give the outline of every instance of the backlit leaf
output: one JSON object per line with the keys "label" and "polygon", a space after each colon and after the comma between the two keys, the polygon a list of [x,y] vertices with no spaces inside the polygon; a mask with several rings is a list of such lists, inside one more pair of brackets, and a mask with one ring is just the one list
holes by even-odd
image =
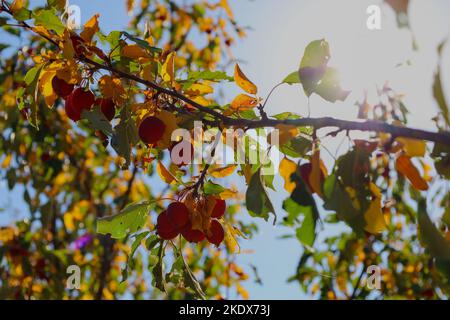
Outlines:
{"label": "backlit leaf", "polygon": [[428,185],[426,181],[422,178],[418,170],[411,161],[410,157],[404,155],[400,155],[397,159],[395,164],[396,170],[407,178],[415,189],[423,191],[428,190]]}
{"label": "backlit leaf", "polygon": [[246,92],[250,94],[255,94],[257,93],[257,89],[256,85],[251,82],[241,70],[238,64],[235,65],[234,75],[234,79],[237,85],[241,88]]}
{"label": "backlit leaf", "polygon": [[149,203],[145,202],[146,203],[142,203],[132,204],[127,206],[119,213],[115,215],[105,217],[97,219],[97,233],[104,234],[110,234],[112,238],[117,239],[121,239],[128,235],[137,231],[142,228],[145,224],[148,216],[150,207]]}
{"label": "backlit leaf", "polygon": [[284,187],[287,192],[292,193],[296,186],[295,182],[292,181],[291,176],[296,172],[297,168],[297,164],[294,162],[286,158],[283,158],[279,166],[279,171],[284,180]]}

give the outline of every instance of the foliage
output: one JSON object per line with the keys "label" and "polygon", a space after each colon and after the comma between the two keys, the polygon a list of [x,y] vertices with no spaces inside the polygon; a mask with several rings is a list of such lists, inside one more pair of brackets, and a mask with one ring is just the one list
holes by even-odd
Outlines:
{"label": "foliage", "polygon": [[[440,112],[435,119],[439,133],[421,132],[407,128],[407,109],[400,96],[386,85],[379,92],[379,105],[371,106],[365,100],[359,104],[359,118],[368,120],[364,129],[358,122],[353,126],[372,132],[367,140],[350,139],[348,127],[326,128],[321,120],[290,113],[268,116],[264,108],[270,97],[263,99],[258,95],[258,87],[236,62],[233,77],[219,68],[231,58],[230,51],[236,37],[244,37],[245,31],[235,20],[227,0],[179,2],[166,0],[125,2],[132,17],[130,30],[102,33],[100,15],[93,16],[79,33],[66,27],[63,13],[65,1],[50,1],[43,7],[33,7],[23,0],[2,1],[1,19],[3,31],[28,45],[0,59],[0,145],[1,175],[10,190],[21,192],[31,214],[28,218],[0,230],[0,297],[20,299],[44,298],[97,299],[133,298],[206,299],[227,298],[232,287],[241,298],[249,298],[243,284],[249,277],[243,267],[236,264],[235,259],[240,250],[240,243],[257,232],[256,224],[242,217],[246,210],[251,217],[269,219],[290,228],[304,250],[295,274],[288,280],[297,282],[310,295],[326,299],[374,297],[362,284],[367,266],[376,264],[382,267],[382,288],[375,293],[382,298],[445,298],[450,294],[450,220],[448,184],[450,165],[448,126],[448,110],[439,67],[434,78],[433,91]],[[270,127],[279,129],[279,146],[273,143],[273,132],[266,137],[267,144],[255,144],[258,151],[267,158],[272,149],[282,155],[279,171],[288,195],[283,204],[283,212],[276,212],[268,190],[274,188],[272,175],[263,174],[266,165],[248,163],[227,165],[203,162],[199,164],[176,163],[170,155],[176,146],[171,139],[172,132],[181,127],[195,133],[194,123],[201,120],[205,129],[239,128],[243,130],[248,149],[255,139],[248,129]],[[288,75],[280,84],[297,85],[307,97],[316,94],[330,103],[347,100],[349,92],[341,87],[337,69],[328,65],[332,57],[330,45],[325,39],[313,40],[306,48],[297,70]],[[328,169],[322,160],[323,137],[336,137],[343,130],[351,146]],[[73,263],[81,267],[83,280],[80,290],[65,289],[66,268]],[[244,91],[222,103],[217,89],[223,84],[234,85]],[[320,228],[345,225],[343,232],[317,243]],[[446,211],[437,227],[429,218],[431,202]],[[408,1],[386,1],[399,14],[407,14]],[[246,186],[245,192],[239,192],[227,177],[241,177]],[[186,220],[183,209],[171,212],[171,205],[181,203],[186,207]],[[192,41],[192,33],[199,34],[202,41]],[[171,219],[169,229],[162,220],[167,216]],[[227,210],[218,214],[223,199]],[[156,181],[160,181],[165,187],[158,191]],[[387,123],[381,131],[378,120]],[[146,25],[144,32],[138,30],[144,21]],[[213,155],[217,145],[210,143]]]}

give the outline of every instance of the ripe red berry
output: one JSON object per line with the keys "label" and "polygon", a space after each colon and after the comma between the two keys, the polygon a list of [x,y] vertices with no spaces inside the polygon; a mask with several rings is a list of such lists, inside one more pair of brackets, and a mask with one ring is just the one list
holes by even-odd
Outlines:
{"label": "ripe red berry", "polygon": [[167,214],[171,223],[177,228],[180,229],[186,226],[189,222],[189,212],[185,204],[181,202],[173,202],[168,206],[167,210]]}
{"label": "ripe red berry", "polygon": [[85,90],[82,88],[76,88],[66,99],[65,108],[67,116],[74,121],[80,120],[82,111],[85,110],[90,110],[95,101],[95,97],[93,93],[89,90]]}
{"label": "ripe red berry", "polygon": [[184,238],[189,242],[194,243],[198,243],[204,240],[205,238],[205,234],[201,231],[192,229],[192,227],[190,223],[189,223],[185,229],[181,233]]}
{"label": "ripe red berry", "polygon": [[[183,166],[192,163],[194,156],[194,148],[192,144],[188,141],[187,140],[183,140],[173,144],[169,149],[170,153],[170,156],[173,163],[178,166]],[[190,152],[185,154],[184,154],[184,151]]]}
{"label": "ripe red berry", "polygon": [[224,239],[224,230],[221,224],[216,220],[211,220],[211,222],[210,227],[206,236],[209,242],[217,246],[221,245],[220,244]]}
{"label": "ripe red berry", "polygon": [[170,240],[175,238],[180,232],[170,221],[167,211],[164,211],[158,216],[156,228],[159,236],[163,239],[166,240]]}
{"label": "ripe red berry", "polygon": [[212,218],[216,218],[218,219],[222,217],[225,213],[226,208],[226,204],[225,200],[217,198],[216,197],[216,202],[211,215]]}
{"label": "ripe red berry", "polygon": [[71,94],[74,88],[74,85],[68,83],[62,79],[61,79],[56,76],[54,76],[52,80],[52,86],[55,93],[59,96],[63,98],[64,98]]}
{"label": "ripe red berry", "polygon": [[96,105],[100,106],[102,112],[109,121],[110,121],[114,118],[115,114],[115,106],[114,102],[110,99],[100,98],[101,99],[97,99],[95,103]]}
{"label": "ripe red berry", "polygon": [[162,137],[164,133],[166,127],[164,123],[159,119],[153,116],[145,118],[142,122],[139,127],[139,136],[144,143],[149,144],[156,144]]}
{"label": "ripe red berry", "polygon": [[76,121],[80,120],[81,117],[81,113],[76,110],[75,109],[73,103],[73,96],[71,93],[67,98],[65,102],[65,111],[68,117],[72,120],[76,122]]}

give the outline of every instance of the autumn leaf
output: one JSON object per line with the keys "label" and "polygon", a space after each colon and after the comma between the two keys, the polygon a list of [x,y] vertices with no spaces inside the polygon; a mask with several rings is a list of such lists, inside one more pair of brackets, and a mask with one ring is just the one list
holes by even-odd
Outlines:
{"label": "autumn leaf", "polygon": [[175,79],[175,71],[174,66],[175,56],[175,52],[171,52],[167,57],[163,65],[162,66],[161,72],[161,76],[164,82],[170,83],[172,85]]}
{"label": "autumn leaf", "polygon": [[178,128],[178,120],[176,116],[172,113],[168,111],[164,110],[162,110],[155,116],[158,118],[165,124],[165,129],[162,138],[158,141],[157,145],[158,149],[163,150],[168,148],[172,143],[172,132]]}
{"label": "autumn leaf", "polygon": [[404,155],[400,155],[397,159],[395,164],[396,170],[407,178],[415,189],[423,191],[428,190],[428,185],[426,181],[422,178],[417,168],[413,164],[409,156]]}
{"label": "autumn leaf", "polygon": [[124,102],[127,97],[127,93],[123,87],[120,78],[108,76],[109,75],[103,75],[98,82],[100,90],[102,93],[104,98],[109,98],[114,101],[116,105],[120,105]]}
{"label": "autumn leaf", "polygon": [[402,146],[403,150],[407,156],[412,157],[424,157],[426,152],[426,142],[422,140],[413,139],[409,138],[399,137],[395,139],[402,144]]}
{"label": "autumn leaf", "polygon": [[376,234],[384,231],[387,227],[382,210],[381,203],[381,193],[378,187],[374,184],[370,182],[370,189],[372,193],[373,199],[372,199],[368,209],[364,212],[365,225],[364,229],[368,232],[372,234]]}
{"label": "autumn leaf", "polygon": [[256,94],[257,92],[257,88],[246,76],[241,70],[238,64],[235,65],[234,75],[234,79],[237,85],[241,88],[246,92],[250,94]]}
{"label": "autumn leaf", "polygon": [[121,51],[122,55],[123,56],[131,59],[148,58],[149,58],[149,56],[147,52],[141,47],[136,44],[132,44],[134,45],[127,45],[123,47]]}
{"label": "autumn leaf", "polygon": [[287,192],[292,193],[294,190],[296,186],[295,182],[291,181],[291,176],[296,172],[297,168],[297,164],[291,160],[287,158],[283,158],[279,166],[279,171],[284,180],[284,187]]}
{"label": "autumn leaf", "polygon": [[57,98],[57,94],[53,91],[52,80],[56,73],[54,71],[50,71],[44,70],[40,75],[38,86],[39,90],[43,96],[44,100],[48,107],[52,107]]}
{"label": "autumn leaf", "polygon": [[231,104],[231,108],[237,110],[242,110],[240,111],[252,109],[258,104],[258,99],[252,97],[245,94],[239,94],[232,102]]}
{"label": "autumn leaf", "polygon": [[99,14],[96,14],[87,21],[84,25],[83,31],[81,32],[80,36],[84,41],[84,42],[88,43],[92,42],[93,37],[99,30],[98,22]]}
{"label": "autumn leaf", "polygon": [[[275,130],[271,132],[268,136],[267,140],[269,144],[274,145],[278,144],[277,143],[281,146],[287,143],[297,136],[299,135],[299,131],[297,127],[292,125],[279,124],[275,126]],[[276,136],[278,133],[278,140],[277,142]]]}
{"label": "autumn leaf", "polygon": [[232,174],[233,174],[237,167],[237,165],[230,165],[228,166],[217,168],[212,169],[210,172],[211,175],[216,178],[223,178],[231,175]]}
{"label": "autumn leaf", "polygon": [[196,83],[194,84],[193,84],[187,89],[186,89],[184,93],[190,97],[201,96],[208,94],[210,94],[214,92],[214,88],[206,84]]}
{"label": "autumn leaf", "polygon": [[172,183],[176,182],[176,178],[169,172],[161,162],[162,161],[158,161],[157,166],[157,170],[158,174],[163,181],[168,184],[172,184]]}

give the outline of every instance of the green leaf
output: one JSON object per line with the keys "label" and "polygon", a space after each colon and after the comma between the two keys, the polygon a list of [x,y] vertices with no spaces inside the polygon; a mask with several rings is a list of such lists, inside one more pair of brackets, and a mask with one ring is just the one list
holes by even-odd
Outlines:
{"label": "green leaf", "polygon": [[261,169],[259,169],[252,175],[246,194],[246,205],[250,215],[264,218],[267,222],[270,212],[275,216],[274,223],[276,222],[276,218],[275,211],[271,202],[263,185],[261,174]]}
{"label": "green leaf", "polygon": [[204,184],[204,193],[207,195],[215,195],[219,194],[224,191],[225,191],[225,188],[218,184],[209,181]]}
{"label": "green leaf", "polygon": [[164,273],[163,259],[165,254],[164,246],[164,242],[165,241],[161,240],[160,245],[158,249],[158,261],[154,267],[152,269],[152,274],[153,278],[152,282],[154,286],[163,292],[166,292],[165,286]]}
{"label": "green leaf", "polygon": [[436,260],[436,264],[439,270],[444,273],[449,281],[450,279],[450,244],[438,230],[429,217],[426,210],[426,203],[423,199],[419,201],[418,216],[419,214],[418,223],[418,227],[419,231],[420,239],[431,254]]}
{"label": "green leaf", "polygon": [[337,69],[333,68],[327,68],[325,73],[315,89],[315,93],[316,93],[326,100],[330,102],[336,102],[337,100],[344,101],[349,96],[350,91],[346,91],[341,88],[340,83],[339,75]]}
{"label": "green leaf", "polygon": [[97,233],[102,234],[110,234],[112,238],[117,239],[123,238],[129,234],[133,233],[137,231],[142,228],[145,224],[147,219],[150,206],[151,205],[147,202],[143,203],[131,204],[126,207],[119,213],[115,215],[105,217],[97,219]]}
{"label": "green leaf", "polygon": [[132,146],[136,144],[139,140],[136,125],[134,121],[131,117],[128,107],[123,107],[120,116],[120,123],[114,128],[111,140],[111,145],[118,154],[127,160],[123,168],[127,168],[131,162],[131,152]]}
{"label": "green leaf", "polygon": [[31,125],[37,129],[38,129],[38,110],[39,106],[38,101],[38,82],[40,74],[45,64],[41,64],[34,67],[29,70],[28,71],[24,78],[25,83],[27,84],[26,91],[30,100],[31,115],[28,120],[29,120]]}
{"label": "green leaf", "polygon": [[147,50],[153,53],[161,53],[162,51],[162,49],[155,47],[151,46],[148,42],[142,39],[140,39],[132,35],[127,32],[122,32],[123,35],[125,35],[125,37],[133,42],[142,48]]}
{"label": "green leaf", "polygon": [[199,80],[204,80],[218,82],[223,80],[232,81],[233,81],[233,77],[228,76],[225,71],[215,71],[205,70],[203,71],[189,71],[187,80],[191,82],[195,82]]}
{"label": "green leaf", "polygon": [[352,199],[334,173],[325,179],[324,186],[324,193],[325,197],[324,202],[324,208],[336,212],[338,219],[345,222],[359,235],[363,234],[365,224],[364,215],[362,210],[357,210],[353,205]]}
{"label": "green leaf", "polygon": [[290,85],[294,84],[298,84],[301,83],[299,73],[298,71],[295,71],[291,73],[283,79],[282,83],[285,83]]}
{"label": "green leaf", "polygon": [[301,61],[299,71],[299,79],[303,86],[305,92],[308,97],[314,92],[317,85],[320,80],[325,73],[328,62],[330,58],[330,51],[329,47],[328,42],[323,39],[319,40],[316,40],[309,43],[305,50],[304,54]]}
{"label": "green leaf", "polygon": [[330,57],[330,51],[328,43],[324,39],[311,42],[306,48],[300,66],[298,73],[300,82],[302,83],[305,94],[309,97],[312,93],[316,93],[326,100],[331,102],[335,102],[338,100],[343,101],[347,98],[349,91],[342,90],[337,70],[333,68],[327,67]]}
{"label": "green leaf", "polygon": [[291,157],[295,158],[299,158],[304,157],[306,153],[310,150],[312,146],[312,142],[309,140],[301,136],[298,136],[291,140],[287,143],[283,145],[280,146],[280,151],[284,154]]}
{"label": "green leaf", "polygon": [[101,110],[100,106],[94,106],[94,107],[91,111],[83,110],[83,111],[81,115],[83,119],[87,119],[89,121],[89,125],[92,129],[101,131],[106,135],[110,137],[112,136],[113,132],[113,130],[111,124],[107,118],[105,116]]}
{"label": "green leaf", "polygon": [[316,234],[315,235],[316,221],[316,214],[314,214],[314,206],[301,206],[291,198],[287,198],[283,203],[283,209],[288,212],[288,216],[285,220],[285,224],[291,227],[295,225],[298,220],[299,216],[303,216],[301,226],[296,229],[296,236],[299,241],[303,244],[308,247],[312,246],[315,240]]}
{"label": "green leaf", "polygon": [[53,10],[41,10],[34,14],[34,18],[35,20],[34,22],[36,26],[42,26],[49,30],[53,30],[54,31],[59,35],[63,34],[64,30],[65,30],[65,26]]}
{"label": "green leaf", "polygon": [[442,86],[441,75],[441,62],[443,49],[445,45],[447,40],[445,40],[439,45],[438,50],[439,60],[440,62],[434,77],[433,88],[433,94],[434,98],[438,105],[445,120],[447,125],[450,126],[450,113],[447,101],[446,100],[444,91]]}

